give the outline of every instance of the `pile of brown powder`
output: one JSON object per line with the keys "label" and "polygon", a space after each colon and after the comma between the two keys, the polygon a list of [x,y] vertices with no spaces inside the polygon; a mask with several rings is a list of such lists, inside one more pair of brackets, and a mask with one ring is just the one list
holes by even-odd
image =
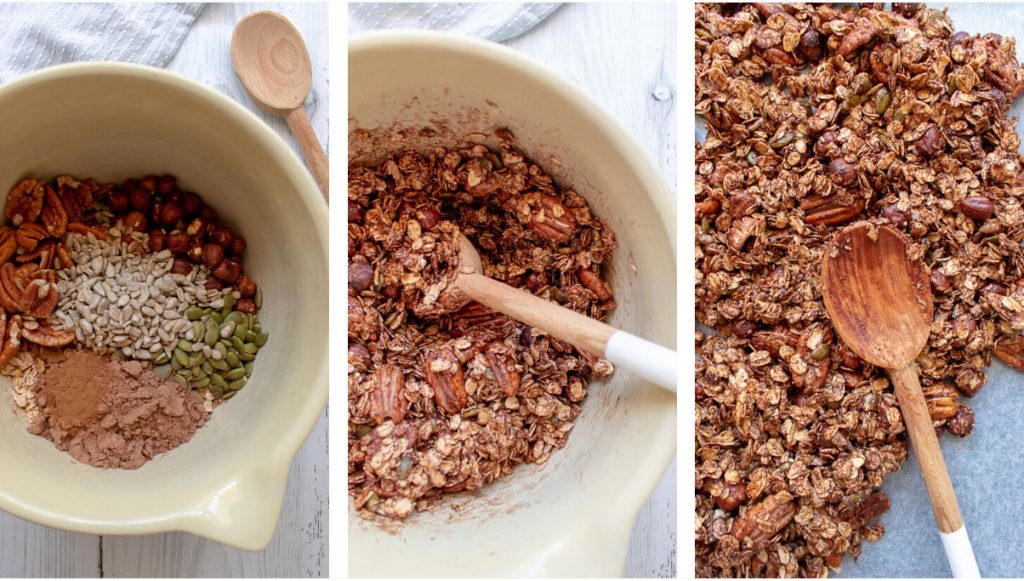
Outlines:
{"label": "pile of brown powder", "polygon": [[30,433],[43,436],[81,462],[100,468],[136,469],[154,457],[186,443],[205,422],[208,416],[201,399],[172,380],[162,378],[135,361],[122,362],[87,351],[76,351],[66,355],[63,360],[48,365],[42,378],[35,386],[37,404],[41,413],[29,427]]}

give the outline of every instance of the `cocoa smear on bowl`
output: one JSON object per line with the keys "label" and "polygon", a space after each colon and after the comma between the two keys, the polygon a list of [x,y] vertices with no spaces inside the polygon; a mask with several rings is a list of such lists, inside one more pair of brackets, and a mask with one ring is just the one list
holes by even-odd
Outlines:
{"label": "cocoa smear on bowl", "polygon": [[34,387],[40,414],[29,427],[29,433],[45,437],[80,462],[101,468],[136,469],[157,455],[171,450],[189,441],[208,416],[201,399],[172,380],[160,377],[137,361],[120,361],[88,351],[76,351],[64,354],[61,360],[48,363],[46,371]]}

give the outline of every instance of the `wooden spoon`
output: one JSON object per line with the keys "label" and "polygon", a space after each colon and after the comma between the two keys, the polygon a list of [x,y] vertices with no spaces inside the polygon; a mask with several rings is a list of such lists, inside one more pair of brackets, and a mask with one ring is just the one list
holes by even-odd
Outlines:
{"label": "wooden spoon", "polygon": [[467,299],[472,299],[498,312],[542,330],[555,337],[597,356],[606,358],[614,364],[637,374],[668,390],[676,391],[676,368],[677,354],[673,351],[524,291],[494,280],[484,275],[479,254],[468,239],[460,234],[459,269],[455,285]]}
{"label": "wooden spoon", "polygon": [[826,251],[821,272],[821,283],[824,302],[839,335],[848,347],[869,363],[888,370],[923,477],[953,575],[957,577],[980,577],[976,562],[920,384],[915,359],[926,345],[932,322],[933,307],[928,271],[922,262],[908,258],[908,239],[900,232],[887,226],[874,226],[866,222],[860,222],[846,227],[837,234]]}
{"label": "wooden spoon", "polygon": [[280,14],[268,11],[253,12],[235,26],[231,44],[232,58],[237,75],[248,94],[262,110],[285,119],[297,142],[311,172],[322,190],[325,199],[329,199],[329,166],[328,159],[312,127],[303,106],[312,84],[312,67],[309,55],[300,33],[289,20]]}

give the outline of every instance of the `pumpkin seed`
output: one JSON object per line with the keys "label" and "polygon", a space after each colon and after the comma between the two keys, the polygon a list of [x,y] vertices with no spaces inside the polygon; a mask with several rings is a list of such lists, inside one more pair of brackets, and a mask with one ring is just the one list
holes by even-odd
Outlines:
{"label": "pumpkin seed", "polygon": [[229,382],[228,387],[233,391],[237,391],[243,388],[247,384],[247,379],[243,377],[243,378],[239,379]]}
{"label": "pumpkin seed", "polygon": [[259,286],[255,292],[253,299],[255,307],[261,310],[263,301],[262,291]]}
{"label": "pumpkin seed", "polygon": [[242,349],[245,353],[254,354],[258,352],[259,348],[255,344],[251,343],[244,343]]}
{"label": "pumpkin seed", "polygon": [[243,367],[244,368],[246,372],[246,376],[251,376],[253,371],[253,366],[254,362],[250,361],[251,362],[246,362]]}
{"label": "pumpkin seed", "polygon": [[202,369],[208,374],[213,373],[214,369],[211,360],[207,359],[202,363],[201,368]]}
{"label": "pumpkin seed", "polygon": [[183,351],[187,353],[192,351],[192,343],[187,340],[183,339],[179,341],[177,347]]}
{"label": "pumpkin seed", "polygon": [[236,352],[232,351],[228,352],[225,358],[226,364],[230,367],[237,367],[240,361]]}
{"label": "pumpkin seed", "polygon": [[243,351],[238,353],[238,357],[240,361],[245,362],[249,362],[255,360],[255,354],[251,353],[247,353]]}
{"label": "pumpkin seed", "polygon": [[153,372],[159,377],[164,379],[169,378],[172,372],[171,365],[159,365],[153,368]]}
{"label": "pumpkin seed", "polygon": [[161,351],[159,355],[153,360],[156,365],[162,365],[167,363],[170,359],[170,355],[165,351]]}
{"label": "pumpkin seed", "polygon": [[243,313],[238,311],[234,311],[230,313],[225,318],[225,322],[230,322],[237,323],[241,321],[244,317]]}
{"label": "pumpkin seed", "polygon": [[254,342],[254,341],[257,336],[257,334],[250,330],[246,334],[246,335],[244,339],[246,342]]}
{"label": "pumpkin seed", "polygon": [[227,389],[228,385],[224,378],[219,374],[211,374],[210,379],[212,384],[222,389]]}
{"label": "pumpkin seed", "polygon": [[253,340],[253,343],[258,347],[262,348],[267,342],[269,338],[269,333],[265,332],[259,332]]}
{"label": "pumpkin seed", "polygon": [[188,364],[185,366],[189,368],[194,368],[200,365],[204,359],[201,353],[194,353],[189,357]]}
{"label": "pumpkin seed", "polygon": [[236,327],[234,331],[233,336],[243,341],[245,340],[246,333],[248,332],[248,328],[243,322]]}
{"label": "pumpkin seed", "polygon": [[222,324],[224,321],[224,316],[219,313],[214,313],[210,315],[211,320],[212,320],[218,325]]}
{"label": "pumpkin seed", "polygon": [[209,390],[215,398],[219,398],[223,396],[224,392],[222,387],[214,384],[210,386]]}
{"label": "pumpkin seed", "polygon": [[226,400],[225,401],[230,399],[234,396],[236,392],[228,392],[223,395],[222,400]]}
{"label": "pumpkin seed", "polygon": [[213,368],[219,371],[226,371],[232,369],[227,362],[228,361],[215,359],[209,362]]}
{"label": "pumpkin seed", "polygon": [[240,339],[236,337],[231,337],[231,344],[235,349],[236,351],[240,352],[244,350],[245,343]]}
{"label": "pumpkin seed", "polygon": [[183,375],[179,374],[175,374],[173,377],[176,382],[183,388],[188,389],[188,381]]}
{"label": "pumpkin seed", "polygon": [[209,377],[204,377],[193,383],[193,388],[204,388],[210,385],[211,381]]}
{"label": "pumpkin seed", "polygon": [[233,369],[232,369],[224,375],[226,379],[230,381],[239,379],[245,376],[245,371],[244,367],[238,367]]}
{"label": "pumpkin seed", "polygon": [[179,348],[174,350],[175,361],[182,366],[186,366],[189,361],[189,356],[186,352]]}
{"label": "pumpkin seed", "polygon": [[188,320],[192,321],[196,321],[202,318],[205,314],[203,309],[197,306],[193,306],[186,309],[184,314]]}
{"label": "pumpkin seed", "polygon": [[366,425],[357,425],[355,433],[359,440],[374,430],[370,426]]}

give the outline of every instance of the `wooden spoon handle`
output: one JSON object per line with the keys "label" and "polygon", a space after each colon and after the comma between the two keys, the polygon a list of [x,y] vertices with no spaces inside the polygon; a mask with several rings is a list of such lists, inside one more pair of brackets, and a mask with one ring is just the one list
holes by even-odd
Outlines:
{"label": "wooden spoon handle", "polygon": [[465,294],[484,305],[517,320],[542,330],[559,339],[567,342],[596,356],[608,358],[612,363],[630,370],[672,391],[676,388],[676,356],[675,352],[620,330],[522,290],[511,287],[478,273],[465,273],[458,276],[459,287]]}
{"label": "wooden spoon handle", "polygon": [[913,448],[915,452],[932,506],[937,525],[941,532],[949,563],[955,577],[979,577],[977,565],[965,528],[953,487],[918,378],[918,368],[914,362],[906,368],[889,371]]}
{"label": "wooden spoon handle", "polygon": [[325,199],[329,201],[329,163],[325,152],[319,141],[303,108],[299,107],[285,115],[285,119],[302,152],[308,167],[321,189]]}

